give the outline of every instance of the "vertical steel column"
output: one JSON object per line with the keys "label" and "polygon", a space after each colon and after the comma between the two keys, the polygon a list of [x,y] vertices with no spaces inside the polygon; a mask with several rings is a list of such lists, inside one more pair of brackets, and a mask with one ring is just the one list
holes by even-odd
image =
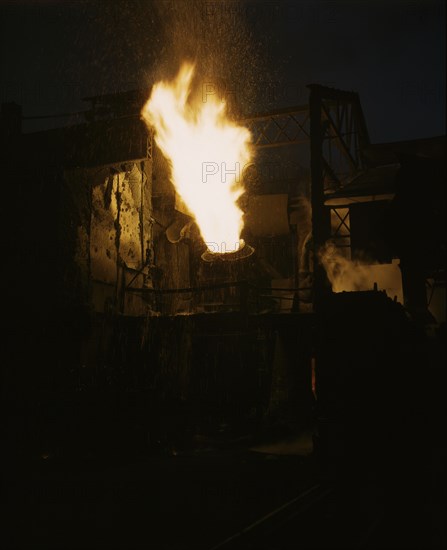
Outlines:
{"label": "vertical steel column", "polygon": [[329,290],[326,275],[324,269],[318,260],[318,254],[320,249],[330,236],[330,226],[324,204],[324,184],[323,161],[323,132],[321,116],[322,106],[322,97],[319,85],[309,85],[310,91],[309,105],[310,109],[310,140],[311,162],[311,191],[312,225],[313,249],[314,258],[313,263],[314,278],[313,283],[313,299],[314,311],[318,312],[321,302],[325,295]]}

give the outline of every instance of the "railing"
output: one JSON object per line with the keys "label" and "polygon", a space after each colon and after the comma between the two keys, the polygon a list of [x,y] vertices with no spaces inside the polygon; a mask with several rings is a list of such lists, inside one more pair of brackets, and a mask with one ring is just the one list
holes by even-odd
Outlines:
{"label": "railing", "polygon": [[[310,286],[285,288],[273,287],[262,287],[247,281],[231,281],[193,287],[179,288],[127,288],[126,291],[142,293],[146,301],[151,305],[153,310],[162,314],[220,312],[238,311],[248,313],[291,312],[300,311],[299,304],[304,300],[300,297],[300,293],[306,292],[310,293],[312,289]],[[181,304],[171,297],[180,295],[186,295]],[[207,296],[207,292],[212,292],[212,298]]]}

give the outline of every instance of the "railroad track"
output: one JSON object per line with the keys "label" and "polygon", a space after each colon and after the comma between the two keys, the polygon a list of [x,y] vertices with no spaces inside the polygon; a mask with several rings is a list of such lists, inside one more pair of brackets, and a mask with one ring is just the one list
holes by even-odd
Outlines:
{"label": "railroad track", "polygon": [[308,515],[315,512],[317,508],[333,494],[335,487],[319,484],[315,484],[281,506],[273,510],[214,546],[209,550],[267,550],[275,548],[287,548],[283,546],[278,546],[278,539],[276,535],[284,532],[284,530],[291,526],[299,532]]}

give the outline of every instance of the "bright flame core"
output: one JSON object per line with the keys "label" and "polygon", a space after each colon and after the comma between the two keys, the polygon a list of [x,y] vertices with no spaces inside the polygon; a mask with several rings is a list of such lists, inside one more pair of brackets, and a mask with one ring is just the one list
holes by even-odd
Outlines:
{"label": "bright flame core", "polygon": [[232,122],[226,117],[226,104],[208,95],[192,105],[190,100],[191,84],[194,73],[194,66],[185,62],[173,82],[159,82],[153,87],[151,96],[143,108],[141,114],[148,127],[154,127],[156,143],[170,163],[172,183],[198,225],[201,234],[209,251],[223,253],[236,251],[244,245],[240,237],[243,225],[243,213],[236,203],[238,199],[244,192],[241,180],[244,168],[248,165],[251,159],[250,143],[251,135],[247,129]]}

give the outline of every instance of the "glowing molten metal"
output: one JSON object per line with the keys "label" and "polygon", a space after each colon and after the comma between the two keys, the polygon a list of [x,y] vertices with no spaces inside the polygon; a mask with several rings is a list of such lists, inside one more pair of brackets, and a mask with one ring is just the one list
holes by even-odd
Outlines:
{"label": "glowing molten metal", "polygon": [[251,160],[250,142],[251,138],[250,131],[227,119],[225,103],[212,97],[200,98],[196,101],[191,101],[191,84],[194,73],[194,66],[185,62],[173,82],[159,82],[153,87],[151,96],[142,110],[142,116],[147,125],[154,128],[156,143],[170,163],[171,171],[171,180],[177,192],[194,218],[209,252],[219,254],[236,251],[243,247],[244,243],[240,236],[243,226],[243,213],[237,204],[238,198],[244,193],[241,178],[244,168]]}

